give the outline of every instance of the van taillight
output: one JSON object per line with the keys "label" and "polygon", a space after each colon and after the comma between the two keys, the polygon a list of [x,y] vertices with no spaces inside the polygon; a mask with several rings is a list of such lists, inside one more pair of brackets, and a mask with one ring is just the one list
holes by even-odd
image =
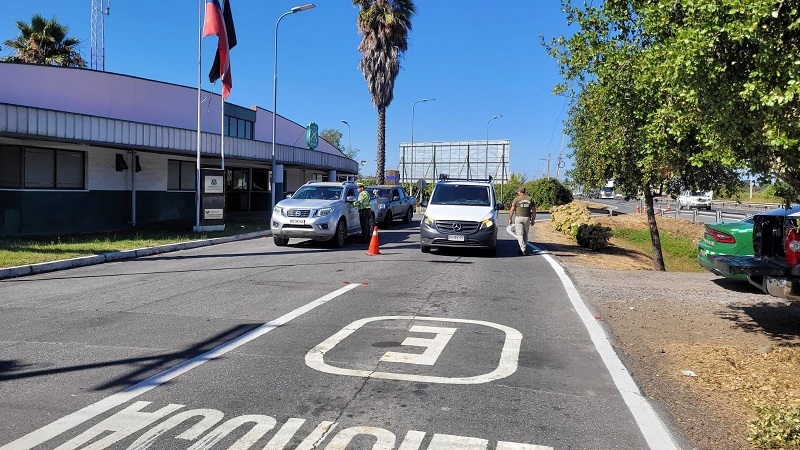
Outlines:
{"label": "van taillight", "polygon": [[784,248],[786,257],[786,261],[790,268],[791,267],[800,264],[800,235],[796,228],[787,228],[784,243]]}

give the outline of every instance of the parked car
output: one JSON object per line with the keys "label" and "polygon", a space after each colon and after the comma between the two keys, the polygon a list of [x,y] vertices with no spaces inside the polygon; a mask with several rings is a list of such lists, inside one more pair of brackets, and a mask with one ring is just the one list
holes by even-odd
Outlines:
{"label": "parked car", "polygon": [[503,209],[503,204],[496,201],[494,186],[491,178],[483,180],[452,179],[443,176],[434,186],[430,199],[425,205],[426,209],[420,225],[420,248],[423,253],[428,253],[433,248],[446,247],[483,249],[493,256],[496,255],[498,228],[498,210]]}
{"label": "parked car", "polygon": [[411,222],[413,218],[415,205],[415,199],[406,195],[403,187],[394,185],[373,185],[365,187],[372,198],[376,200],[376,206],[374,210],[376,223],[381,225],[385,228],[389,228],[394,220],[402,220],[402,222],[407,224]]}
{"label": "parked car", "polygon": [[728,222],[718,222],[706,224],[703,237],[699,242],[697,260],[702,267],[717,275],[739,280],[748,281],[745,274],[733,274],[719,270],[714,265],[712,261],[714,257],[731,255],[740,256],[753,256],[753,243],[752,239],[754,218],[750,216],[741,220]]}
{"label": "parked car", "polygon": [[753,255],[728,255],[709,258],[717,271],[734,275],[745,275],[750,283],[771,295],[790,300],[800,300],[800,234],[797,229],[800,224],[800,205],[794,205],[789,208],[780,208],[753,216],[753,228],[752,237]]}
{"label": "parked car", "polygon": [[699,209],[703,208],[707,210],[711,210],[712,202],[712,198],[706,192],[692,191],[684,191],[681,196],[677,197],[676,206],[679,209]]}
{"label": "parked car", "polygon": [[[328,241],[335,247],[344,247],[348,235],[360,235],[361,231],[358,210],[353,204],[357,196],[356,184],[349,182],[318,182],[312,180],[303,185],[288,198],[280,201],[274,207],[271,222],[271,230],[275,246],[287,246],[290,238],[301,238]],[[376,203],[372,202],[373,213],[370,218],[369,230],[374,227]]]}

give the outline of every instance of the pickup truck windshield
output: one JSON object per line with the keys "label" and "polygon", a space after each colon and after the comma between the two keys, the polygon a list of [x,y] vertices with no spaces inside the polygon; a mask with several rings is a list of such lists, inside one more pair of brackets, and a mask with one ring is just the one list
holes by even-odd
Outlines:
{"label": "pickup truck windshield", "polygon": [[449,184],[440,184],[435,188],[429,204],[454,205],[485,206],[490,206],[490,190],[488,186]]}
{"label": "pickup truck windshield", "polygon": [[335,200],[340,198],[342,190],[342,187],[336,186],[330,186],[326,187],[320,186],[303,186],[295,192],[295,194],[291,197],[294,199],[314,199]]}

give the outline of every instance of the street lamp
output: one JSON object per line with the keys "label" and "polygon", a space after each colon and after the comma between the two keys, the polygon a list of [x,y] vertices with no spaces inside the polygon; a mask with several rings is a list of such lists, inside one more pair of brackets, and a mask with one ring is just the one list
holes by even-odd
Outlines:
{"label": "street lamp", "polygon": [[285,16],[310,9],[315,7],[314,3],[305,5],[292,7],[291,9],[280,16],[276,22],[275,29],[274,52],[273,96],[272,123],[271,163],[272,167],[271,194],[271,205],[274,209],[276,202],[276,180],[277,176],[276,169],[276,153],[275,148],[276,144],[277,98],[277,73],[278,51],[278,29],[280,22]]}
{"label": "street lamp", "polygon": [[[414,146],[414,117],[416,104],[422,102],[434,101],[434,98],[428,99],[429,98],[424,98],[417,101],[413,104],[412,109],[411,135],[411,145],[412,159],[411,170],[413,176],[414,162],[415,155]],[[405,179],[405,153],[403,156],[403,179]]]}
{"label": "street lamp", "polygon": [[[488,165],[488,159],[489,137],[489,125],[493,120],[504,117],[501,115],[495,115],[487,121],[486,132],[486,160]],[[504,165],[504,149],[501,148],[501,199],[503,194],[502,189],[505,176]],[[487,177],[488,175],[488,169],[487,171]]]}
{"label": "street lamp", "polygon": [[349,123],[345,120],[341,120],[341,122],[348,126],[348,151],[349,151],[351,147],[350,143],[351,131]]}

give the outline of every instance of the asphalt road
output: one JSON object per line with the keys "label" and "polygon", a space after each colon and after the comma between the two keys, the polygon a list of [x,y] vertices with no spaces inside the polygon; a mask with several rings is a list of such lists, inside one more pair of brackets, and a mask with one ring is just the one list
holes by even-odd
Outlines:
{"label": "asphalt road", "polygon": [[499,450],[680,448],[671,429],[640,394],[597,323],[568,279],[548,255],[516,256],[516,242],[502,228],[496,259],[459,251],[419,252],[418,222],[379,231],[381,256],[368,256],[366,244],[352,242],[339,251],[320,244],[293,240],[288,247],[277,247],[267,237],[0,281],[0,444],[2,449],[45,448],[108,448],[399,449],[492,449]]}

